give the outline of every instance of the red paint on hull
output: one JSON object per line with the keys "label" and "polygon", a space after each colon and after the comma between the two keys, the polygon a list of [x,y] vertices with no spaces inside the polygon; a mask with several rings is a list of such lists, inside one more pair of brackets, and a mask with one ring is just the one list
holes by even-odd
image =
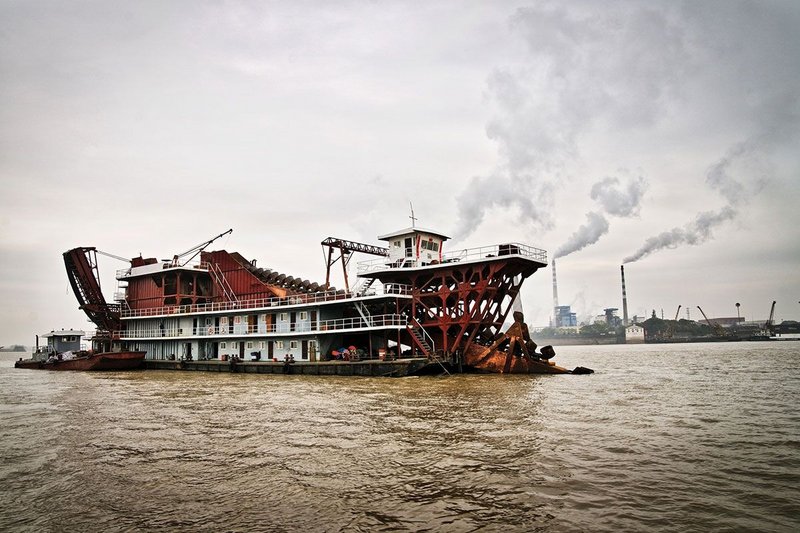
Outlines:
{"label": "red paint on hull", "polygon": [[91,371],[110,370],[126,370],[140,368],[147,352],[139,351],[123,351],[121,352],[106,352],[77,357],[73,359],[51,362],[28,360],[20,360],[15,363],[15,368],[55,370]]}

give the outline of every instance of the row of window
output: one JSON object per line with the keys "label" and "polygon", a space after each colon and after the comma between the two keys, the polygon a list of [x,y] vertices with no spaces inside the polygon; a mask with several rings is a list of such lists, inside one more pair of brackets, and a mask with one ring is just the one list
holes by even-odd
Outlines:
{"label": "row of window", "polygon": [[[430,250],[438,253],[439,247],[439,243],[431,240],[428,241],[424,240],[420,240],[420,245],[421,249]],[[398,240],[393,242],[394,247],[399,248],[401,247],[401,242],[402,241]]]}
{"label": "row of window", "polygon": [[[307,311],[300,311],[298,314],[298,321],[307,321],[309,316]],[[284,322],[289,320],[289,313],[283,312],[278,314],[279,318],[277,319]],[[213,325],[213,317],[206,317],[206,325]],[[219,322],[227,324],[228,317],[221,317]],[[235,323],[240,323],[241,319],[245,317],[235,316]]]}
{"label": "row of window", "polygon": [[[284,341],[274,341],[274,348],[278,350],[284,349],[285,345]],[[294,340],[289,342],[289,349],[297,349],[299,346],[299,341]],[[246,344],[246,349],[255,349],[255,342],[249,340]],[[231,349],[239,349],[239,341],[231,341]],[[266,348],[266,341],[260,341],[257,348],[262,350]],[[316,347],[316,341],[310,339],[309,344],[309,349],[312,349]],[[227,349],[228,342],[221,342],[219,346],[220,349]]]}

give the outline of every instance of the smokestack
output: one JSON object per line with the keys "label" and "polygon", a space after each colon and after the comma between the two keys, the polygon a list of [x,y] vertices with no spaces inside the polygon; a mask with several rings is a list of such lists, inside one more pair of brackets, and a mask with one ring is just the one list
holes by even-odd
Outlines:
{"label": "smokestack", "polygon": [[628,325],[628,318],[627,301],[626,290],[624,269],[624,265],[621,265],[621,272],[622,292],[623,314],[623,325],[627,327]]}
{"label": "smokestack", "polygon": [[556,263],[554,258],[552,264],[553,291],[553,296],[554,320],[553,325],[558,327],[557,319],[558,313],[557,314],[558,300],[557,286],[556,269]]}

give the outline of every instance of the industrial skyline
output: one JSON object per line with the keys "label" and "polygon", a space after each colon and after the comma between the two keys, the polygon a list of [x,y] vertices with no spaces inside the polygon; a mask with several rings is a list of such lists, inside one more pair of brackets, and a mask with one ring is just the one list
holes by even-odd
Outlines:
{"label": "industrial skyline", "polygon": [[[453,236],[449,249],[517,241],[546,249],[551,259],[558,256],[558,298],[581,317],[622,305],[619,268],[624,262],[629,316],[700,306],[710,315],[765,319],[776,299],[776,319],[800,319],[800,141],[800,5],[792,1],[614,2],[348,2],[175,2],[161,3],[83,2],[8,2],[0,5],[0,274],[0,344],[31,343],[34,334],[61,328],[89,328],[70,289],[60,254],[71,248],[89,245],[116,255],[167,258],[232,226],[234,232],[214,246],[239,251],[262,264],[314,281],[324,281],[325,265],[318,243],[330,235],[375,244],[377,235],[409,226],[409,200],[421,225]],[[553,313],[552,274],[543,268],[524,284],[520,299],[528,323],[546,326]],[[115,292],[114,271],[126,265],[104,256],[99,261],[106,297]]]}

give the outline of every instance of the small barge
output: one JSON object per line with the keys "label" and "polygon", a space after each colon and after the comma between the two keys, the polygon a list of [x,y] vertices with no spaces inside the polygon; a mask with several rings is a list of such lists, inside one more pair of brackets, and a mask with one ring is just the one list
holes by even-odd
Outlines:
{"label": "small barge", "polygon": [[111,370],[115,371],[135,369],[142,367],[146,353],[141,351],[121,351],[119,352],[105,352],[101,353],[79,352],[64,358],[64,354],[54,354],[43,360],[33,358],[28,360],[19,359],[15,364],[15,368],[54,370],[89,371]]}
{"label": "small barge", "polygon": [[[94,340],[108,351],[146,352],[145,368],[274,373],[286,371],[283,361],[296,360],[288,370],[295,373],[345,375],[407,375],[434,372],[538,373],[581,373],[587,369],[568,370],[549,361],[555,354],[550,346],[537,351],[521,313],[511,312],[524,280],[548,263],[545,251],[518,242],[444,252],[447,235],[413,226],[377,237],[389,245],[383,247],[330,237],[321,242],[327,263],[325,283],[316,283],[263,267],[238,253],[224,250],[206,251],[207,247],[232,229],[166,261],[136,256],[116,275],[119,285],[115,303],[107,303],[100,290],[96,253],[102,253],[91,247],[76,248],[63,253],[68,276],[81,308],[98,327]],[[356,282],[350,286],[348,263],[357,254],[376,256],[374,260],[358,261]],[[331,269],[338,261],[342,266],[345,288],[340,290],[330,285]],[[502,327],[514,319],[506,332]]]}

